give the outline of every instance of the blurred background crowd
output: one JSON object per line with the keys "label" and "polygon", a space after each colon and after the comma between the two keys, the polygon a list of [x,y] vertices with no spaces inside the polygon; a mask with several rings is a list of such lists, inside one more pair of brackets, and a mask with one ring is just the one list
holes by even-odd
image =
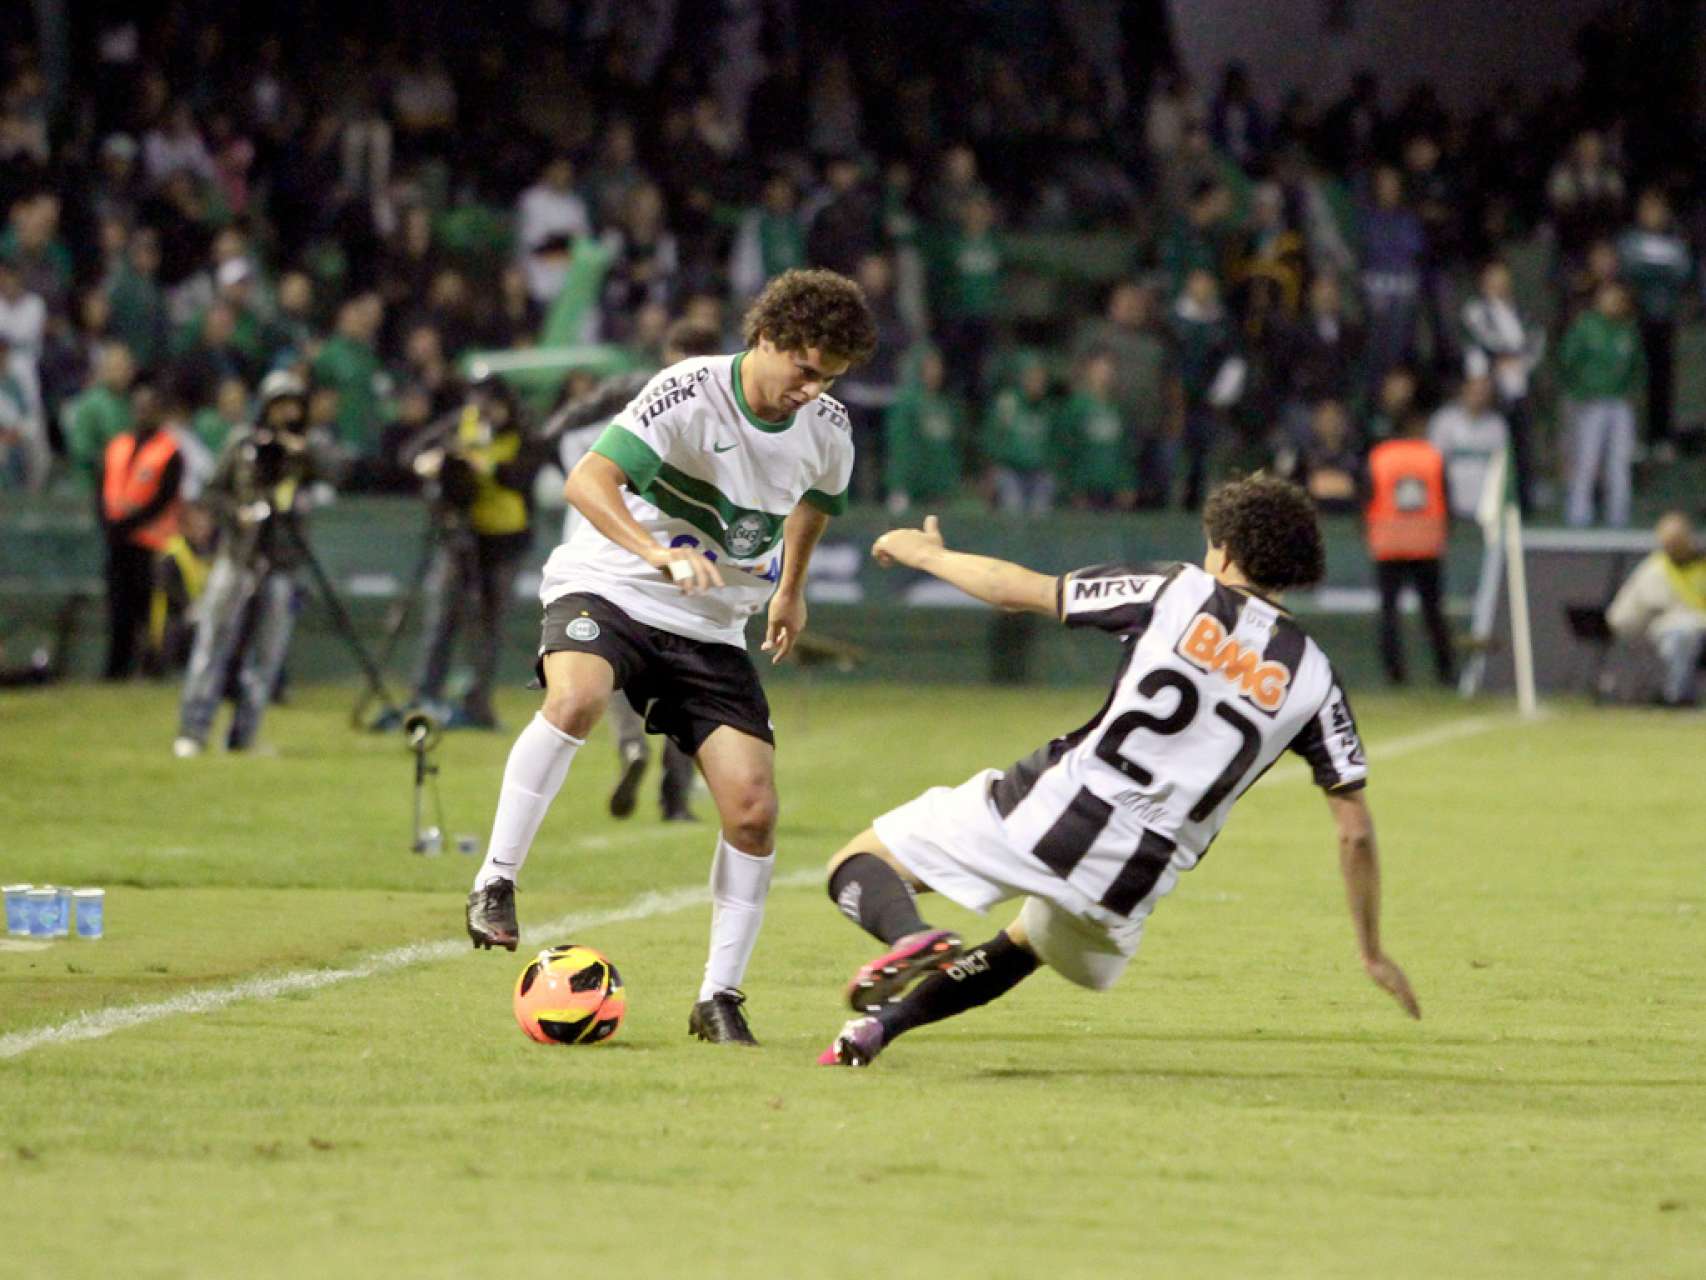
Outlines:
{"label": "blurred background crowd", "polygon": [[[146,412],[178,435],[190,495],[270,372],[288,368],[307,384],[309,421],[354,458],[341,483],[363,491],[411,488],[396,455],[413,433],[461,404],[469,353],[568,347],[654,365],[669,321],[686,315],[736,339],[741,308],[772,274],[797,265],[826,265],[861,280],[881,320],[879,354],[838,388],[858,431],[857,498],[895,508],[960,500],[1011,509],[1195,507],[1215,473],[1264,464],[1299,477],[1329,510],[1359,508],[1368,449],[1388,436],[1428,435],[1448,458],[1454,506],[1472,507],[1482,468],[1509,443],[1525,507],[1576,524],[1629,522],[1631,495],[1701,439],[1677,413],[1677,332],[1700,308],[1701,177],[1644,49],[1614,20],[1583,29],[1574,88],[1539,95],[1491,82],[1476,108],[1448,107],[1433,85],[1359,73],[1344,93],[1262,95],[1236,62],[1198,81],[1179,66],[1164,5],[1017,2],[841,6],[702,0],[524,4],[499,24],[472,5],[290,8],[190,3],[90,6],[56,47],[31,17],[61,6],[10,6],[0,32],[0,488],[89,488],[108,443]],[[584,372],[551,387],[550,399],[586,392]]]}

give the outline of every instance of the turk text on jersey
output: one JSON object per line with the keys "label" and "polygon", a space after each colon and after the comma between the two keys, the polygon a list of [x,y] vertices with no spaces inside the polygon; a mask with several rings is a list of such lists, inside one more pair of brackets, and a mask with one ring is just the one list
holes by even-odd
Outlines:
{"label": "turk text on jersey", "polygon": [[698,389],[695,385],[688,384],[673,388],[658,395],[642,407],[637,415],[640,427],[647,426],[664,411],[695,397]]}

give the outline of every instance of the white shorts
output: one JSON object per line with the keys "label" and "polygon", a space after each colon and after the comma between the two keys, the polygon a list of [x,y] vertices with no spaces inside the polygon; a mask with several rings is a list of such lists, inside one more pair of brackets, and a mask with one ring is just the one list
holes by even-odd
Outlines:
{"label": "white shorts", "polygon": [[1122,918],[1104,910],[1038,862],[1014,849],[988,797],[989,783],[1000,771],[986,769],[957,787],[936,787],[874,820],[873,827],[882,843],[919,881],[966,908],[984,913],[1000,902],[1024,896],[1019,922],[1039,958],[1071,982],[1097,990],[1106,990],[1118,979],[1142,940],[1143,920]]}

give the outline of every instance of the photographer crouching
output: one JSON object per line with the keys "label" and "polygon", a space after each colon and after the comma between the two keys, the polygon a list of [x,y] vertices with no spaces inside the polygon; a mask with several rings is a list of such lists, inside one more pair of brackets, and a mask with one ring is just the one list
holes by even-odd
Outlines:
{"label": "photographer crouching", "polygon": [[237,703],[227,737],[227,748],[236,752],[252,747],[284,661],[294,625],[297,572],[308,556],[299,523],[312,485],[335,480],[340,457],[330,442],[311,436],[307,423],[307,390],[300,377],[280,370],[262,380],[253,424],[232,434],[201,497],[218,527],[215,560],[197,607],[196,633],[180,706],[180,725],[172,751],[183,759],[203,752],[217,711],[235,670]]}
{"label": "photographer crouching", "polygon": [[[446,728],[498,729],[492,695],[501,648],[503,619],[522,560],[532,543],[532,489],[537,473],[551,457],[551,447],[529,432],[511,390],[498,376],[476,376],[463,407],[427,428],[403,449],[403,463],[424,481],[432,504],[436,545],[426,578],[427,606],[412,702],[442,720]],[[443,705],[456,638],[464,630],[471,635],[472,678],[458,708]],[[389,728],[394,717],[387,714],[373,727]]]}

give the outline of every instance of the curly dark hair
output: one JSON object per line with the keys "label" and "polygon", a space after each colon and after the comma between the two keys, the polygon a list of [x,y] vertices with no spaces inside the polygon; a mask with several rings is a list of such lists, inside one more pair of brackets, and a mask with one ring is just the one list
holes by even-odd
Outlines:
{"label": "curly dark hair", "polygon": [[1301,487],[1274,476],[1261,473],[1223,484],[1210,495],[1204,509],[1204,524],[1210,543],[1223,549],[1227,556],[1259,590],[1274,592],[1312,585],[1325,575],[1325,557],[1323,540],[1312,501]]}
{"label": "curly dark hair", "polygon": [[754,347],[762,336],[783,350],[799,352],[812,348],[847,359],[853,367],[869,359],[877,344],[876,324],[860,286],[852,280],[833,271],[818,269],[793,269],[771,280],[744,316],[743,331],[747,344]]}

